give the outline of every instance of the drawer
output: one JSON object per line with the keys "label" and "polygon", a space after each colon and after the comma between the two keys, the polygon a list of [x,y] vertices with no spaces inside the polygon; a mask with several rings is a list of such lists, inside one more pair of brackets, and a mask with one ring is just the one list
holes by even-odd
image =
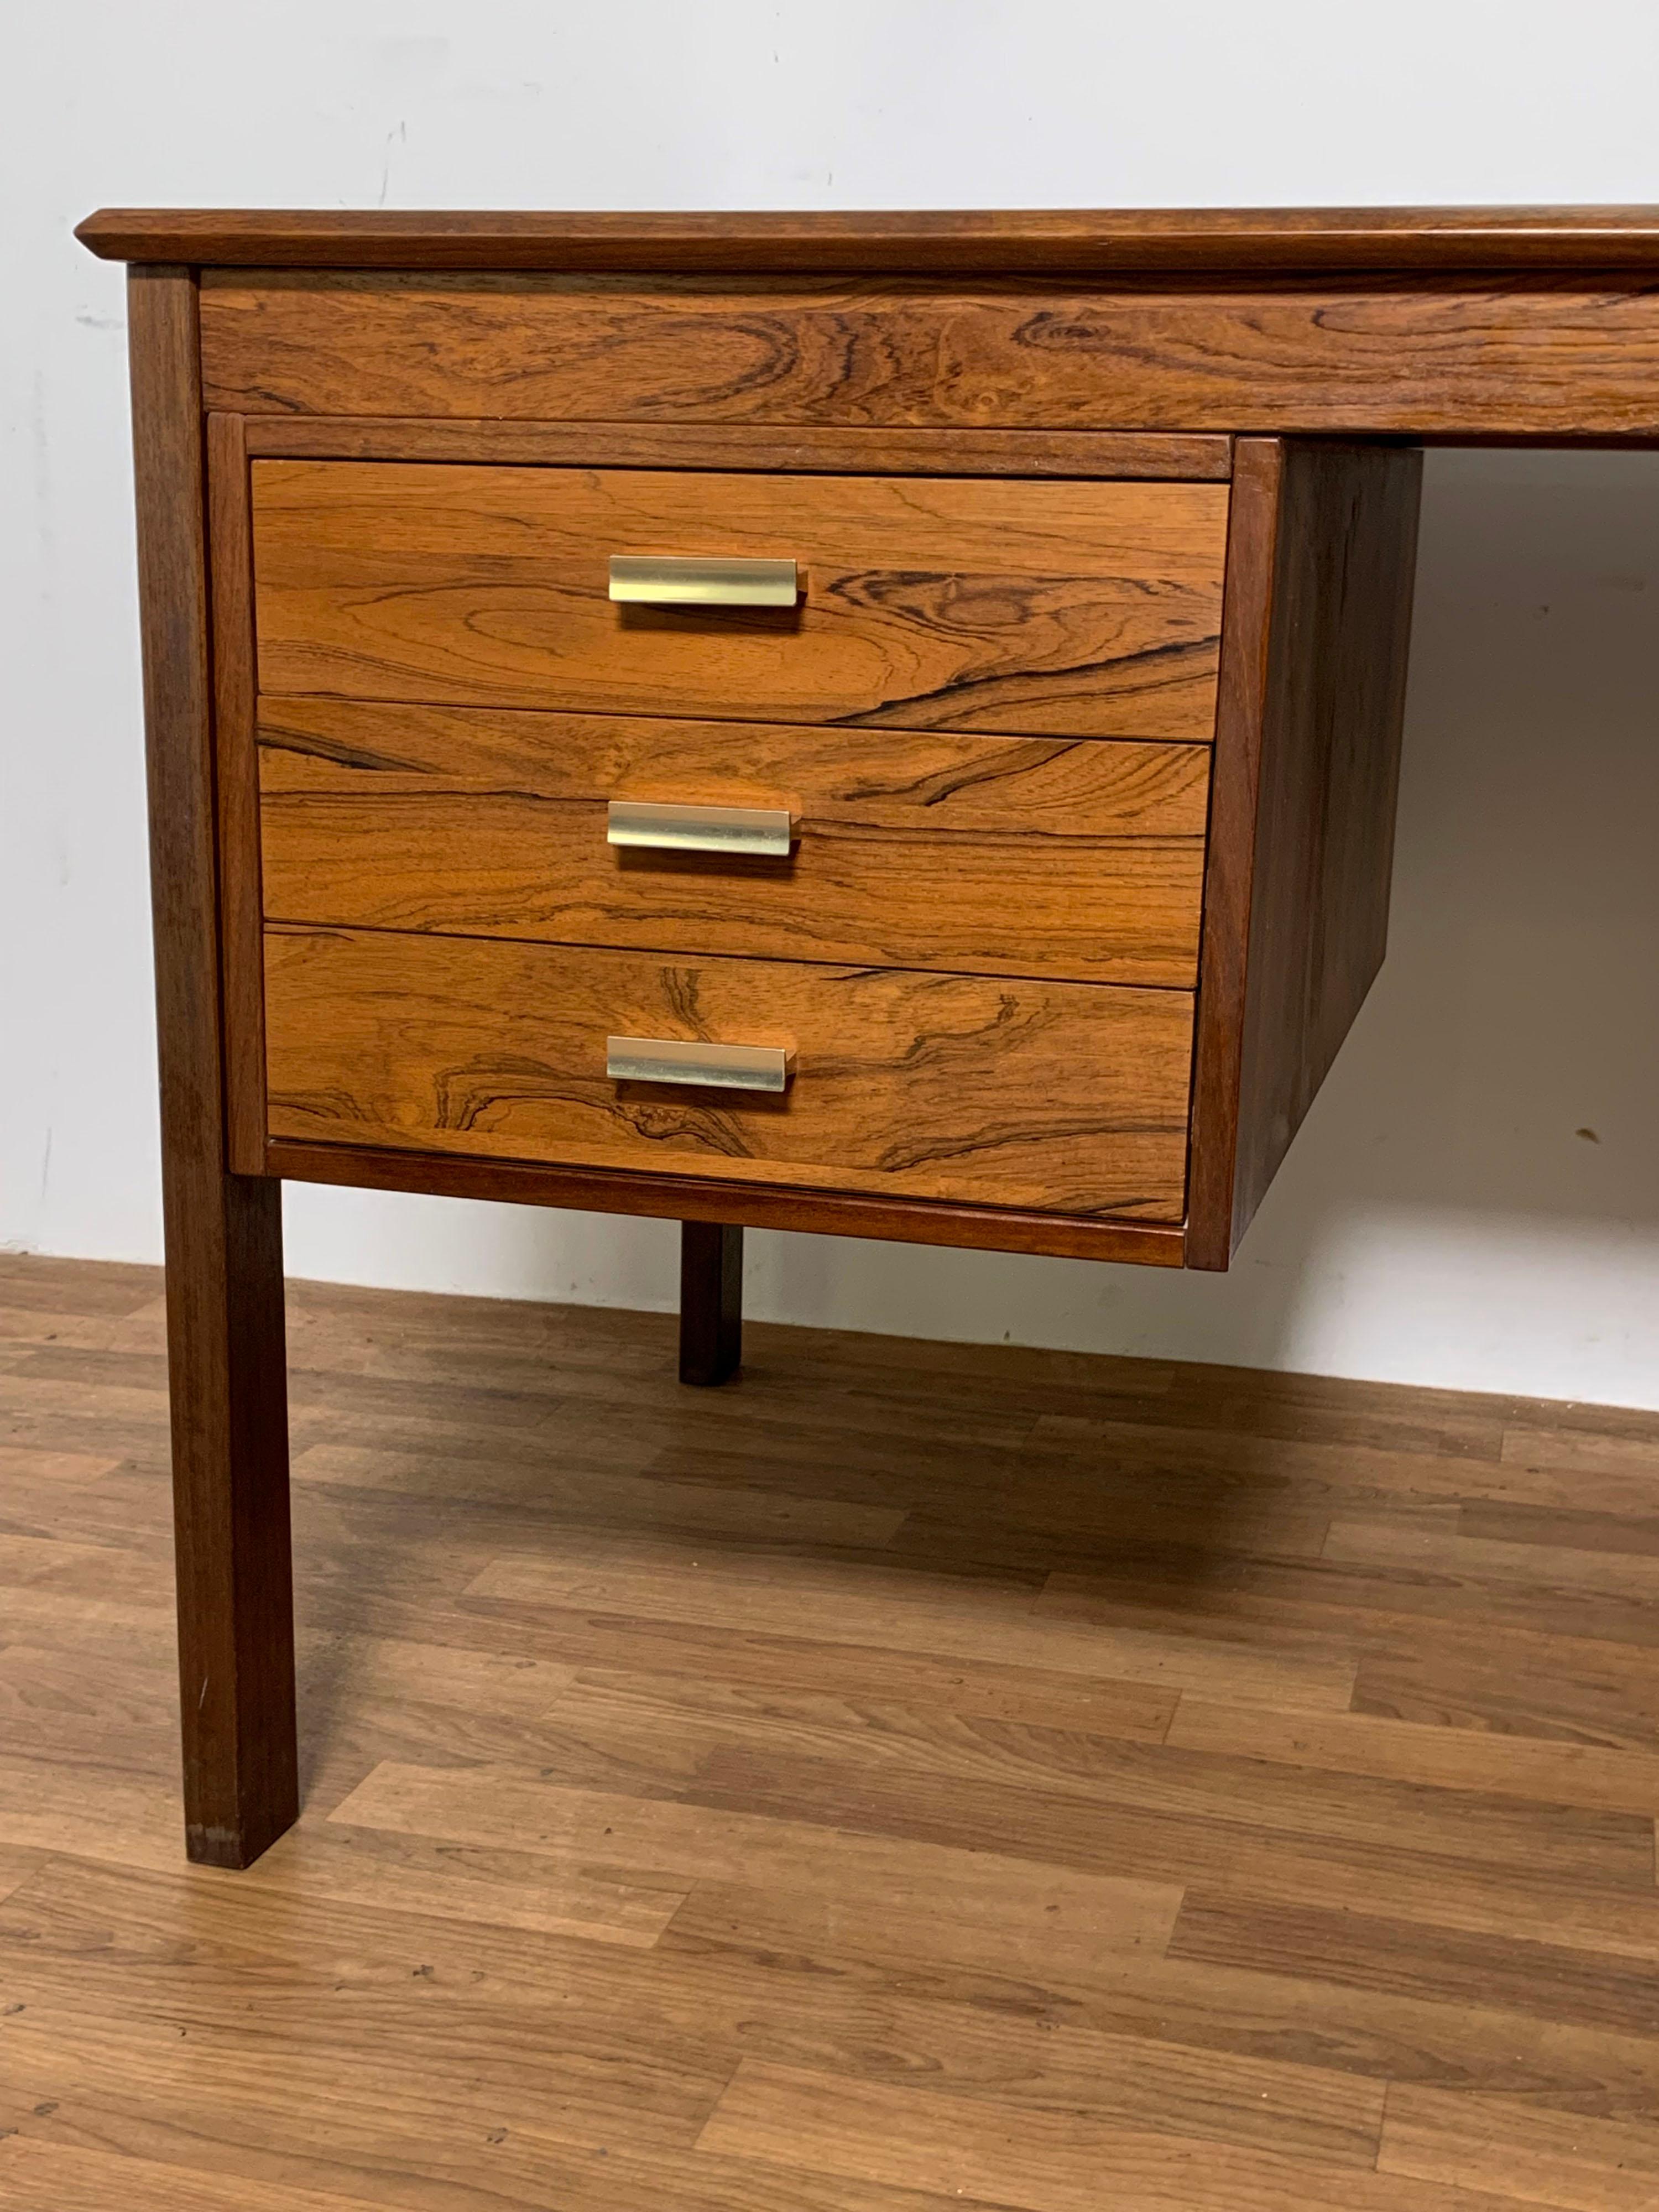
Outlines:
{"label": "drawer", "polygon": [[[726,1180],[1173,1222],[1183,1212],[1192,1000],[1186,993],[753,960],[671,960],[647,954],[434,936],[272,927],[265,936],[269,1130],[272,1136],[526,1161],[695,1174]],[[793,1052],[793,1078],[780,1094],[612,1079],[606,1073],[610,1036],[705,1042]]]}
{"label": "drawer", "polygon": [[[264,700],[259,722],[264,908],[270,920],[514,939],[1193,988],[1196,978],[1210,750],[1196,745],[854,730],[379,704],[291,697]],[[769,809],[796,817],[795,840],[777,857],[612,847],[607,840],[610,800]]]}
{"label": "drawer", "polygon": [[[1207,741],[1212,736],[1228,489],[1218,483],[794,475],[264,459],[252,465],[258,673],[264,690],[383,700],[965,731]],[[792,606],[640,606],[610,601],[609,560],[614,555],[796,561],[801,595]]]}

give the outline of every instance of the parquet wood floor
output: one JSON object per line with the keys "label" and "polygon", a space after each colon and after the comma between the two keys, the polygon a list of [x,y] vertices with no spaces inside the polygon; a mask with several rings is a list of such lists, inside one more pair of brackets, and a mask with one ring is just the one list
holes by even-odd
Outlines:
{"label": "parquet wood floor", "polygon": [[1659,2204],[1659,1416],[1205,1368],[750,1327],[743,1380],[718,1393],[681,1389],[668,1318],[292,1285],[290,1345],[307,1810],[300,1826],[244,1875],[186,1867],[178,1807],[161,1285],[153,1270],[0,1258],[0,2203],[10,2212],[927,2212],[948,2204],[1024,2212],[1646,2212]]}

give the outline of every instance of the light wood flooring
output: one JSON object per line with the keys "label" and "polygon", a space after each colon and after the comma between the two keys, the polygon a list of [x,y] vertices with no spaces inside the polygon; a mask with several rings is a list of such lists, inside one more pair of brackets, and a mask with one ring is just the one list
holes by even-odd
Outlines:
{"label": "light wood flooring", "polygon": [[307,1809],[301,1826],[245,1875],[190,1870],[179,1841],[160,1278],[143,1269],[0,1259],[0,2202],[9,2212],[1499,2212],[1516,2203],[1612,2212],[1659,2207],[1659,1417],[1224,1370],[750,1328],[744,1380],[720,1392],[681,1390],[666,1318],[293,1286],[291,1363]]}

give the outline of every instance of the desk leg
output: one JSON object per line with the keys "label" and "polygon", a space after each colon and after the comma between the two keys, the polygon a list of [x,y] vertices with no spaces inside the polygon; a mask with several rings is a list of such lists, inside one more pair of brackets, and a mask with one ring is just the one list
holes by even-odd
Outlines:
{"label": "desk leg", "polygon": [[710,1387],[726,1382],[738,1370],[742,1355],[743,1229],[739,1226],[689,1221],[682,1223],[679,1376],[682,1383]]}
{"label": "desk leg", "polygon": [[295,1820],[299,1809],[280,1199],[280,1182],[228,1175],[185,1152],[178,1140],[176,1103],[164,1097],[164,1196],[185,1806],[188,1856],[199,1863],[240,1869],[251,1863]]}
{"label": "desk leg", "polygon": [[191,1860],[223,1867],[246,1867],[296,1818],[298,1802],[279,1182],[228,1170],[197,287],[189,270],[143,267],[131,273],[129,299],[156,984],[186,1842]]}

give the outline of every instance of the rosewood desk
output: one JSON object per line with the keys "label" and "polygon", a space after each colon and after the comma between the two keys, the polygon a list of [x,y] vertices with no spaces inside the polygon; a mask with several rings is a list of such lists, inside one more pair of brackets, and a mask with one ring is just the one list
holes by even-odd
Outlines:
{"label": "rosewood desk", "polygon": [[283,1177],[667,1216],[683,1226],[681,1375],[716,1383],[736,1368],[744,1224],[1218,1270],[1226,1267],[1382,959],[1423,443],[1659,441],[1659,209],[576,216],[104,210],[77,235],[130,269],[131,332],[158,994],[187,1845],[196,1860],[246,1866],[297,1812],[280,1207]]}

